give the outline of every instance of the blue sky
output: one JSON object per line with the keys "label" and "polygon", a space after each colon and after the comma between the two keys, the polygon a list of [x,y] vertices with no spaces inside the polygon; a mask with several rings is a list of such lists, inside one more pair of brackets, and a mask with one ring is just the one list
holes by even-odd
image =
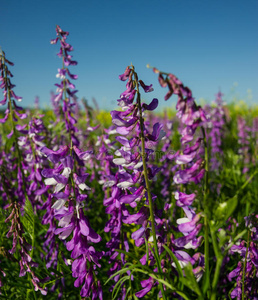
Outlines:
{"label": "blue sky", "polygon": [[50,91],[55,89],[57,68],[61,67],[62,61],[56,55],[59,49],[58,45],[51,45],[49,40],[56,37],[55,27],[57,23],[63,30],[71,32],[67,41],[74,46],[73,56],[78,62],[77,66],[71,67],[71,72],[80,76],[75,82],[79,98],[85,97],[90,100],[95,97],[101,108],[112,109],[117,107],[116,101],[125,88],[125,84],[118,79],[118,75],[124,72],[125,67],[133,63],[140,79],[147,84],[153,84],[155,90],[145,99],[149,101],[153,97],[160,99],[160,108],[173,105],[173,100],[167,103],[163,100],[166,90],[159,87],[156,76],[151,70],[146,68],[147,63],[164,71],[173,73],[191,89],[198,103],[202,97],[209,102],[214,101],[214,96],[220,88],[225,95],[224,99],[229,101],[235,96],[250,103],[258,103],[258,40],[257,36],[258,22],[258,1],[254,0],[243,1],[233,0],[133,0],[129,1],[95,0],[1,0],[0,37],[0,45],[7,58],[16,64],[11,69],[14,75],[13,82],[16,86],[15,92],[23,98],[22,106],[33,106],[35,96],[39,96],[42,108],[50,104]]}

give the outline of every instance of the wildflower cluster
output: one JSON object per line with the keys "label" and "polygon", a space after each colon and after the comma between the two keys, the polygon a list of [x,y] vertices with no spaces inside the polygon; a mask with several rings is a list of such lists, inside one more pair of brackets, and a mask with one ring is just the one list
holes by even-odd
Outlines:
{"label": "wildflower cluster", "polygon": [[233,281],[236,277],[236,283],[235,287],[231,293],[231,298],[234,299],[234,298],[241,299],[243,296],[249,299],[256,299],[258,296],[258,281],[257,277],[258,257],[258,215],[253,214],[245,218],[245,225],[248,229],[248,238],[247,242],[243,240],[239,241],[237,245],[233,245],[230,251],[232,255],[238,253],[242,258],[238,263],[236,268],[228,274],[229,281]]}
{"label": "wildflower cluster", "polygon": [[167,100],[174,94],[178,96],[178,99],[176,107],[177,111],[177,116],[185,127],[181,129],[181,143],[184,148],[177,152],[175,156],[175,162],[178,167],[174,174],[173,181],[178,187],[182,184],[181,189],[177,189],[174,193],[176,201],[176,205],[182,208],[185,214],[183,218],[177,219],[178,229],[184,236],[173,240],[174,245],[178,250],[174,251],[178,256],[178,260],[182,267],[188,262],[194,264],[199,261],[199,264],[193,271],[198,281],[203,274],[204,268],[203,254],[197,252],[193,258],[182,250],[185,249],[197,249],[200,245],[202,241],[202,236],[197,236],[202,227],[200,220],[203,214],[196,212],[192,205],[196,197],[194,192],[190,193],[186,193],[187,185],[192,182],[199,184],[205,173],[203,152],[203,142],[204,136],[195,138],[195,134],[198,128],[206,121],[206,117],[202,108],[196,105],[190,89],[184,86],[180,80],[172,74],[163,73],[153,67],[153,71],[158,74],[158,78],[159,82],[162,87],[168,87],[169,90],[164,99]]}
{"label": "wildflower cluster", "polygon": [[57,93],[53,101],[57,103],[64,102],[61,104],[59,104],[62,109],[63,115],[63,119],[65,122],[66,129],[69,134],[70,139],[73,145],[79,146],[79,141],[75,134],[79,130],[75,126],[77,120],[73,117],[73,113],[72,108],[74,105],[74,103],[71,103],[71,98],[74,98],[76,93],[75,86],[69,79],[75,80],[79,77],[77,75],[70,73],[69,66],[73,66],[78,65],[76,61],[72,60],[72,55],[68,53],[74,50],[71,45],[66,42],[69,32],[62,30],[57,24],[56,29],[57,38],[51,40],[51,44],[55,44],[59,41],[61,46],[58,54],[57,55],[62,58],[62,68],[59,68],[56,77],[61,79],[61,83],[54,84],[57,86]]}
{"label": "wildflower cluster", "polygon": [[[163,125],[157,122],[150,131],[146,126],[144,122],[143,115],[144,111],[153,111],[158,105],[158,101],[155,97],[150,104],[141,103],[140,86],[147,93],[153,91],[152,85],[148,86],[144,84],[142,80],[139,80],[133,66],[128,66],[123,74],[119,78],[123,81],[127,80],[126,91],[121,94],[118,103],[122,111],[111,111],[112,121],[116,126],[116,130],[120,135],[115,138],[122,146],[115,151],[115,155],[119,157],[113,159],[113,163],[119,167],[118,171],[108,179],[113,179],[111,186],[115,186],[112,190],[112,197],[105,201],[103,205],[109,205],[108,210],[112,217],[105,229],[109,231],[113,229],[114,234],[113,243],[107,243],[112,250],[124,239],[125,247],[127,253],[130,249],[125,235],[123,239],[122,229],[122,222],[126,224],[136,224],[141,227],[132,233],[131,238],[135,241],[135,245],[139,247],[144,244],[145,239],[153,238],[155,251],[159,252],[156,239],[158,222],[159,218],[156,215],[154,204],[155,195],[151,194],[150,189],[150,181],[155,180],[156,173],[160,170],[155,166],[146,166],[149,158],[153,151],[148,145],[152,145],[158,142],[164,135],[162,129]],[[152,287],[152,283],[149,289],[144,289],[144,292],[137,293],[137,297],[143,297]],[[136,213],[130,214],[130,210],[127,209],[127,205],[132,208],[137,208]],[[153,265],[155,262],[154,257],[150,256]],[[157,263],[160,269],[160,262]],[[136,97],[136,104],[134,101]]]}
{"label": "wildflower cluster", "polygon": [[216,106],[207,108],[209,116],[209,121],[207,127],[211,129],[208,135],[208,138],[210,138],[211,151],[210,166],[211,170],[216,171],[214,172],[219,172],[220,168],[222,167],[218,158],[219,157],[223,156],[222,145],[223,134],[223,130],[225,123],[225,113],[223,107],[223,102],[222,98],[223,94],[220,92],[216,95],[216,99],[215,102]]}
{"label": "wildflower cluster", "polygon": [[218,93],[214,105],[203,108],[197,104],[190,89],[183,84],[175,75],[152,68],[161,86],[168,89],[165,100],[177,95],[176,111],[157,112],[159,101],[155,97],[148,103],[143,102],[142,93],[147,98],[154,90],[153,85],[146,85],[138,76],[133,65],[128,66],[119,78],[127,86],[117,101],[119,108],[108,113],[100,110],[94,99],[95,111],[86,99],[82,99],[82,111],[73,81],[79,77],[70,72],[70,67],[77,65],[70,54],[74,48],[67,42],[69,33],[56,26],[56,39],[50,40],[52,44],[60,43],[60,49],[57,55],[62,58],[62,65],[57,75],[61,82],[56,83],[57,91],[49,96],[54,111],[40,109],[39,98],[35,98],[35,109],[25,111],[15,102],[22,100],[14,92],[13,76],[8,67],[14,65],[6,57],[4,52],[0,51],[0,84],[3,94],[0,132],[0,294],[4,299],[134,299],[138,298],[159,299],[211,299],[258,299],[257,203],[258,183],[257,155],[258,117],[255,110],[237,113],[222,102],[222,92]]}

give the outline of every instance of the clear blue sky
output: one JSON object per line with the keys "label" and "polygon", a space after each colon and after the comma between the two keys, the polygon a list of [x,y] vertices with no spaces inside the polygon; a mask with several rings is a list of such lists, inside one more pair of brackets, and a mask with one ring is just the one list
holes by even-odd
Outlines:
{"label": "clear blue sky", "polygon": [[67,41],[74,46],[73,56],[79,65],[70,68],[71,72],[80,76],[75,82],[79,98],[86,97],[89,101],[95,96],[101,108],[112,109],[117,108],[116,101],[126,86],[118,80],[118,75],[124,72],[125,67],[133,63],[139,76],[145,83],[154,85],[154,91],[146,98],[157,97],[163,107],[173,105],[171,102],[164,102],[163,97],[166,91],[159,87],[156,74],[145,67],[147,63],[164,71],[174,73],[191,89],[197,101],[201,98],[212,101],[219,88],[225,95],[225,99],[231,100],[234,95],[251,103],[258,103],[258,0],[241,1],[237,0],[121,0],[116,1],[108,0],[1,0],[0,11],[0,45],[9,59],[16,64],[11,69],[14,75],[13,82],[16,86],[15,92],[23,98],[22,106],[32,106],[35,96],[39,96],[42,108],[50,103],[50,91],[55,89],[57,68],[61,67],[61,59],[56,56],[59,46],[50,44],[50,39],[55,38],[55,25],[58,24],[63,30],[71,32]]}

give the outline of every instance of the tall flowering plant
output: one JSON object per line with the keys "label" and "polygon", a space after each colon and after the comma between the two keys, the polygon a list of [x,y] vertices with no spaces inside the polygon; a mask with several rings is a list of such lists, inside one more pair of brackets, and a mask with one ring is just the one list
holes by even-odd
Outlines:
{"label": "tall flowering plant", "polygon": [[249,170],[249,166],[251,159],[251,146],[250,148],[251,140],[251,129],[248,125],[247,127],[246,121],[243,117],[239,116],[237,120],[238,134],[239,151],[238,149],[239,155],[240,155],[243,162],[243,173],[247,173]]}
{"label": "tall flowering plant", "polygon": [[[72,251],[71,256],[73,260],[72,265],[72,276],[76,278],[74,285],[79,288],[82,284],[80,296],[84,297],[92,297],[92,299],[102,299],[102,292],[100,283],[97,279],[97,274],[96,267],[100,267],[99,260],[104,253],[96,251],[93,245],[101,241],[101,237],[91,228],[88,218],[84,215],[83,207],[87,205],[87,195],[85,191],[90,190],[85,181],[89,174],[85,173],[85,168],[83,168],[83,161],[89,158],[89,152],[83,152],[75,146],[71,149],[65,146],[56,151],[51,150],[46,147],[41,148],[42,154],[46,156],[55,166],[51,169],[44,169],[41,174],[46,178],[45,181],[46,186],[53,186],[54,189],[49,198],[52,206],[50,211],[58,222],[59,228],[52,228],[52,232],[60,238],[58,239],[66,241],[72,233],[73,237],[65,243],[67,250]],[[69,154],[69,149],[72,154]]]}
{"label": "tall flowering plant", "polygon": [[211,171],[216,171],[214,172],[218,173],[222,166],[223,150],[222,152],[223,133],[225,122],[225,114],[223,106],[223,101],[222,96],[224,95],[220,92],[216,93],[216,98],[215,102],[216,106],[214,107],[209,107],[207,113],[209,115],[209,119],[207,123],[208,130],[208,139],[210,139],[210,157],[211,155],[210,162],[210,167]]}
{"label": "tall flowering plant", "polygon": [[[152,85],[146,86],[143,81],[138,79],[138,76],[133,66],[128,66],[123,74],[119,78],[123,81],[127,81],[126,87],[126,91],[121,94],[118,103],[122,111],[111,111],[112,120],[113,124],[117,126],[117,133],[121,135],[115,138],[123,146],[115,152],[117,158],[113,159],[113,163],[118,166],[119,169],[115,176],[112,197],[106,201],[106,205],[112,205],[113,209],[109,207],[108,212],[121,218],[116,222],[130,224],[135,223],[141,227],[132,233],[131,238],[135,241],[135,245],[139,247],[144,243],[145,239],[152,238],[154,255],[151,263],[156,265],[156,272],[162,273],[161,263],[159,257],[160,251],[157,238],[159,229],[158,217],[154,201],[156,197],[151,193],[150,183],[158,172],[158,168],[154,166],[151,167],[146,164],[152,151],[148,146],[148,142],[156,143],[163,137],[162,124],[156,122],[151,131],[145,126],[143,115],[143,111],[154,110],[158,105],[158,101],[155,97],[149,105],[141,102],[140,87],[147,93],[153,91]],[[152,279],[146,290],[145,286],[145,282],[141,282],[144,290],[135,294],[139,297],[142,297],[151,290],[154,283]],[[138,209],[136,213],[130,214],[125,205]],[[160,285],[161,291],[165,300],[164,287]],[[120,213],[115,215],[113,211],[120,208]]]}
{"label": "tall flowering plant", "polygon": [[57,88],[57,93],[53,100],[55,103],[59,103],[59,106],[62,111],[63,115],[63,119],[65,123],[66,130],[69,136],[69,141],[74,145],[79,146],[79,141],[76,136],[77,128],[75,125],[77,121],[73,116],[73,108],[74,104],[71,100],[75,97],[77,90],[75,90],[75,85],[69,80],[75,80],[79,77],[76,75],[71,73],[68,67],[77,65],[77,61],[73,60],[70,52],[73,51],[73,47],[66,42],[69,32],[62,30],[57,24],[56,29],[56,33],[57,37],[51,40],[51,44],[56,44],[60,41],[60,49],[57,55],[62,58],[62,68],[59,68],[56,77],[60,78],[61,82],[55,84]]}
{"label": "tall flowering plant", "polygon": [[[235,193],[233,197],[221,203],[219,197],[211,196],[210,187],[212,183],[209,178],[209,171],[208,142],[206,138],[206,133],[204,127],[208,123],[203,109],[195,103],[190,90],[181,83],[173,74],[165,73],[153,68],[153,71],[158,74],[158,78],[159,82],[162,87],[168,87],[169,90],[164,99],[167,100],[175,93],[178,97],[178,101],[176,107],[178,116],[186,127],[181,132],[182,137],[181,142],[184,148],[181,154],[176,155],[175,161],[178,165],[186,165],[177,171],[173,179],[175,184],[182,184],[181,189],[175,192],[176,204],[184,210],[186,217],[177,220],[178,226],[178,230],[185,235],[173,241],[175,245],[184,247],[186,249],[190,248],[195,249],[201,245],[201,237],[197,238],[196,234],[201,230],[200,217],[204,219],[204,259],[199,260],[199,266],[192,270],[198,282],[203,276],[201,291],[196,285],[196,291],[200,298],[207,297],[210,299],[217,299],[218,283],[226,282],[226,276],[221,273],[229,259],[228,254],[236,251],[240,251],[242,256],[245,256],[244,264],[239,262],[239,266],[228,275],[229,281],[238,275],[238,279],[237,285],[231,294],[232,298],[244,299],[244,290],[253,297],[256,292],[250,284],[250,278],[254,278],[253,268],[251,262],[255,261],[257,245],[253,242],[250,248],[250,236],[247,237],[247,242],[239,240],[247,232],[245,230],[238,232],[234,226],[229,226],[234,230],[230,233],[225,225],[225,221],[231,223],[233,222],[229,217],[234,211],[238,205],[238,200],[239,196],[248,184],[257,173],[257,169],[239,189]],[[186,185],[192,182],[196,185],[202,184],[202,194],[196,195],[196,193],[186,194],[184,190]],[[210,274],[210,253],[214,253],[215,265],[215,270],[214,274]],[[194,201],[199,200],[200,213],[196,214],[193,208]],[[211,143],[211,151],[216,151],[221,144],[219,139],[217,144]],[[199,127],[201,130],[201,135],[195,140],[194,135]],[[215,123],[215,125],[223,126],[223,119]],[[250,204],[245,204],[247,213],[249,212]],[[220,93],[218,96],[218,105],[221,105]],[[210,250],[210,240],[212,241],[213,251]],[[256,233],[256,228],[252,226],[252,231]],[[233,244],[237,240],[237,247]],[[250,217],[246,218],[248,224]],[[248,277],[245,281],[245,273]],[[203,257],[201,253],[199,258]],[[246,248],[242,247],[247,244]]]}
{"label": "tall flowering plant", "polygon": [[12,74],[7,65],[13,66],[13,63],[6,59],[5,54],[2,50],[0,53],[0,70],[1,74],[0,79],[1,84],[0,86],[3,90],[4,99],[0,102],[1,106],[7,104],[7,108],[5,111],[5,116],[0,122],[7,125],[8,120],[11,125],[11,131],[7,136],[10,142],[10,149],[6,148],[7,151],[2,151],[0,156],[1,164],[1,171],[0,176],[1,180],[0,187],[3,203],[1,203],[7,211],[9,211],[4,223],[12,223],[6,235],[8,239],[12,237],[12,247],[8,252],[14,256],[18,255],[18,259],[20,267],[19,277],[24,277],[27,273],[36,291],[40,290],[43,295],[46,295],[46,290],[41,287],[41,281],[35,273],[34,268],[39,265],[32,259],[33,250],[32,245],[34,242],[34,237],[32,233],[29,238],[24,236],[26,230],[24,225],[29,223],[25,221],[28,216],[33,219],[34,217],[31,207],[31,199],[27,184],[28,174],[26,170],[28,166],[24,156],[23,150],[21,146],[21,142],[24,137],[19,135],[29,133],[25,129],[27,125],[22,125],[18,124],[18,119],[23,120],[28,116],[23,111],[23,107],[17,106],[16,101],[21,101],[22,98],[17,96],[12,89],[16,86],[11,83]]}
{"label": "tall flowering plant", "polygon": [[[70,73],[70,67],[76,64],[70,54],[73,49],[67,42],[68,33],[57,26],[53,44],[60,43],[59,55],[62,59],[62,67],[58,71],[57,93],[52,95],[54,114],[47,111],[42,115],[38,106],[36,115],[26,114],[16,103],[22,99],[15,94],[10,67],[12,63],[0,51],[0,84],[3,94],[0,105],[8,107],[1,113],[0,142],[0,288],[1,298],[40,299],[64,299],[68,298],[111,299],[203,299],[257,299],[257,194],[257,120],[255,111],[252,112],[253,124],[241,112],[242,118],[232,115],[223,122],[227,112],[222,106],[220,93],[217,98],[217,105],[207,123],[207,114],[195,101],[191,91],[174,75],[153,68],[161,86],[168,88],[165,101],[175,94],[178,98],[176,116],[169,112],[164,119],[160,113],[153,113],[159,104],[155,97],[149,104],[142,102],[142,93],[153,92],[153,87],[140,80],[133,65],[129,66],[119,78],[126,83],[126,88],[118,100],[119,109],[111,111],[112,125],[105,129],[104,112],[94,114],[85,102],[86,116],[77,105],[75,86],[72,82],[78,77]],[[227,138],[222,142],[222,131]]]}
{"label": "tall flowering plant", "polygon": [[[209,193],[208,170],[208,153],[207,142],[205,132],[203,125],[207,120],[204,110],[196,104],[191,91],[188,87],[184,86],[182,82],[173,74],[162,72],[155,68],[153,68],[154,73],[158,74],[158,79],[161,86],[169,88],[164,100],[167,100],[174,94],[178,96],[178,100],[176,106],[177,112],[177,116],[185,126],[181,131],[181,142],[183,149],[175,156],[175,163],[181,167],[176,172],[173,178],[174,183],[181,186],[179,190],[175,191],[176,204],[184,210],[185,217],[177,219],[178,229],[185,236],[177,238],[173,242],[174,245],[186,249],[197,249],[201,244],[202,240],[201,236],[197,236],[202,227],[200,220],[204,216],[205,237],[204,242],[204,257],[200,252],[199,256],[205,258],[205,265],[202,259],[199,259],[199,265],[193,271],[198,281],[205,271],[203,285],[203,294],[210,290],[209,265],[209,216],[210,218],[208,198]],[[197,195],[193,190],[190,194],[186,192],[186,184],[194,183],[196,185],[201,184],[203,176],[205,176],[202,189],[203,199],[201,202],[202,210],[198,213],[193,209],[192,205]],[[199,128],[201,132],[197,138],[195,134]]]}
{"label": "tall flowering plant", "polygon": [[241,258],[238,263],[236,268],[228,274],[228,280],[231,282],[237,281],[233,289],[230,294],[232,299],[242,299],[246,297],[249,299],[257,299],[258,295],[258,277],[257,273],[258,261],[258,215],[252,214],[245,218],[245,226],[247,230],[248,234],[247,241],[241,240],[236,244],[231,247],[229,254],[234,255],[239,254]]}
{"label": "tall flowering plant", "polygon": [[[44,168],[41,173],[45,180],[45,190],[49,191],[47,200],[42,207],[46,212],[42,220],[43,224],[50,224],[46,237],[47,239],[44,245],[45,249],[48,253],[47,258],[48,262],[47,267],[57,266],[58,253],[60,253],[59,244],[54,237],[58,235],[59,239],[64,242],[67,250],[71,252],[72,261],[64,256],[63,259],[72,264],[72,276],[76,278],[74,286],[78,287],[82,286],[80,295],[83,297],[92,297],[92,299],[102,298],[102,291],[100,282],[97,278],[97,272],[96,268],[100,267],[99,260],[102,256],[103,252],[96,251],[93,244],[101,242],[101,237],[90,227],[89,220],[85,215],[84,206],[87,210],[87,200],[88,196],[85,192],[91,190],[85,182],[89,175],[86,171],[85,161],[89,160],[91,151],[82,151],[78,148],[79,140],[75,134],[78,130],[75,125],[77,121],[73,115],[72,107],[75,104],[70,101],[74,98],[76,92],[75,87],[68,78],[77,80],[77,76],[70,73],[68,66],[77,64],[69,53],[74,48],[66,42],[67,37],[69,33],[64,31],[58,26],[56,26],[57,39],[51,40],[51,44],[56,44],[59,40],[61,45],[58,56],[62,57],[63,65],[58,71],[57,77],[61,79],[61,84],[56,84],[58,92],[53,101],[60,104],[63,114],[59,115],[65,122],[66,130],[68,134],[68,142],[69,146],[63,145],[57,149],[58,145],[54,144],[54,150],[44,146],[40,149],[41,155],[45,156],[49,162],[53,164],[53,168]],[[73,233],[73,237],[68,241],[67,240]],[[42,193],[42,189],[37,192]]]}

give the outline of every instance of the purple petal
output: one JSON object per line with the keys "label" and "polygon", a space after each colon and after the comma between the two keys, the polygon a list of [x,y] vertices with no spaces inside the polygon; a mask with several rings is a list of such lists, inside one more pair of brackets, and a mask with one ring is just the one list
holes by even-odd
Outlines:
{"label": "purple petal", "polygon": [[88,236],[87,235],[87,240],[91,241],[89,242],[97,243],[101,241],[102,240],[100,236],[101,235],[98,235],[90,226],[90,232]]}
{"label": "purple petal", "polygon": [[122,136],[118,136],[117,135],[116,140],[126,147],[129,148],[130,148],[130,143],[129,145],[128,139]]}
{"label": "purple petal", "polygon": [[149,105],[148,105],[144,103],[142,104],[144,105],[142,105],[145,110],[147,110],[152,111],[156,109],[158,105],[158,99],[154,98]]}
{"label": "purple petal", "polygon": [[192,204],[196,196],[194,193],[192,194],[187,195],[187,194],[180,192],[175,192],[175,198],[177,201],[176,203],[178,207],[187,206],[193,205]]}
{"label": "purple petal", "polygon": [[152,288],[152,283],[151,283],[149,284],[145,287],[145,288],[140,291],[136,293],[135,294],[136,297],[141,298],[145,296]]}
{"label": "purple petal", "polygon": [[130,66],[127,66],[124,73],[121,75],[119,75],[119,79],[122,81],[124,81],[128,79],[131,72]]}
{"label": "purple petal", "polygon": [[145,232],[145,228],[143,227],[142,227],[136,231],[132,233],[131,238],[135,240],[137,240],[143,236]]}
{"label": "purple petal", "polygon": [[59,162],[60,159],[65,156],[69,149],[68,146],[62,146],[59,150],[55,151],[51,150],[46,147],[42,147],[40,150],[51,162],[55,163]]}
{"label": "purple petal", "polygon": [[152,88],[152,84],[148,86],[144,84],[145,83],[141,80],[139,80],[139,82],[141,86],[144,90],[146,93],[151,92],[155,89]]}
{"label": "purple petal", "polygon": [[9,140],[11,138],[13,134],[13,130],[11,130],[11,131],[7,136]]}
{"label": "purple petal", "polygon": [[[79,223],[81,233],[85,236],[88,236],[90,232],[90,227],[88,226],[88,222],[86,221],[84,215],[83,217],[84,218],[80,218]],[[81,213],[80,217],[82,217],[82,213]]]}

